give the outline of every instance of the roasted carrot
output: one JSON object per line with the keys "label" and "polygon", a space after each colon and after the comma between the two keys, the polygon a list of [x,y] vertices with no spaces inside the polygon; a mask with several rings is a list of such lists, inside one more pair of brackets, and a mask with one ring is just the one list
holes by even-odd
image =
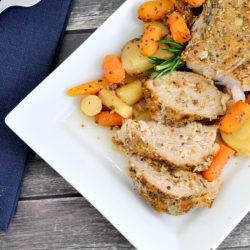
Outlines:
{"label": "roasted carrot", "polygon": [[174,11],[174,12],[170,14],[167,21],[169,25],[171,33],[172,38],[177,42],[184,43],[190,40],[191,36],[190,30],[189,30],[186,22],[183,16],[178,11]]}
{"label": "roasted carrot", "polygon": [[211,181],[215,180],[220,174],[222,170],[231,157],[235,154],[235,151],[227,146],[223,144],[221,144],[220,147],[220,149],[214,157],[212,162],[209,168],[206,170],[202,172],[202,175],[206,180]]}
{"label": "roasted carrot", "polygon": [[161,39],[162,35],[162,29],[158,26],[149,25],[145,30],[140,42],[140,51],[142,55],[146,56],[150,56],[154,54],[157,50],[159,45],[158,44],[156,41]]}
{"label": "roasted carrot", "polygon": [[69,89],[67,92],[68,95],[71,96],[79,96],[89,94],[94,94],[98,93],[101,89],[109,85],[110,84],[106,78],[104,77],[98,80],[95,80],[84,84],[78,85],[74,87]]}
{"label": "roasted carrot", "polygon": [[250,104],[250,93],[249,95],[248,93],[246,102],[249,104]]}
{"label": "roasted carrot", "polygon": [[196,8],[201,6],[205,1],[206,0],[186,0],[184,1]]}
{"label": "roasted carrot", "polygon": [[125,71],[122,65],[121,61],[120,56],[116,55],[112,54],[114,55],[107,55],[104,59],[103,64],[104,74],[108,81],[112,83],[120,83],[124,81],[125,77]]}
{"label": "roasted carrot", "polygon": [[161,2],[165,12],[169,12],[174,10],[175,6],[174,7],[174,2],[171,0],[158,0]]}
{"label": "roasted carrot", "polygon": [[241,128],[244,124],[250,117],[250,105],[242,101],[239,101],[234,104],[220,122],[220,130],[226,133],[231,133],[236,131]]}
{"label": "roasted carrot", "polygon": [[118,114],[114,112],[105,111],[100,113],[95,116],[95,122],[100,125],[105,126],[117,126],[122,125],[124,118]]}
{"label": "roasted carrot", "polygon": [[174,10],[174,2],[173,4],[172,0],[159,0],[157,1],[150,1],[146,2],[141,5],[140,6],[138,10],[138,18],[144,21],[152,21],[163,20],[166,16],[167,12],[170,11]]}

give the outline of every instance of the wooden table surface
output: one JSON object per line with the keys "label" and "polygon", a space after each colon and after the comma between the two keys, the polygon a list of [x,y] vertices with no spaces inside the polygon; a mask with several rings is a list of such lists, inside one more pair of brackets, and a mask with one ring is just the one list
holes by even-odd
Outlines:
{"label": "wooden table surface", "polygon": [[[29,159],[19,204],[18,211],[12,223],[8,232],[0,234],[0,250],[55,249],[133,249],[132,245],[84,198],[37,155],[31,153]],[[63,42],[61,50],[58,56],[58,65],[75,50],[98,26],[124,2],[124,0],[76,0],[73,7]],[[225,240],[221,245],[219,249],[226,249],[235,250],[250,249],[250,212]],[[246,199],[249,199],[249,194],[246,194]]]}

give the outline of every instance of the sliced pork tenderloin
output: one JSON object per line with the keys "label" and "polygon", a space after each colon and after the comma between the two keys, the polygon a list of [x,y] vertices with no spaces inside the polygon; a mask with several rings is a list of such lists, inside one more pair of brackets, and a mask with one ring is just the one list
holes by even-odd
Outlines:
{"label": "sliced pork tenderloin", "polygon": [[156,160],[166,162],[171,167],[175,169],[183,169],[193,171],[201,171],[207,169],[211,163],[213,157],[219,149],[219,146],[216,142],[217,130],[217,126],[206,126],[199,123],[190,123],[184,126],[168,126],[152,121],[147,122],[128,119],[128,120],[124,122],[120,130],[117,131],[114,137],[114,142],[119,145],[122,145],[125,151],[135,153],[143,157],[147,157]]}
{"label": "sliced pork tenderloin", "polygon": [[159,121],[166,124],[171,123],[191,121],[208,120],[210,121],[216,119],[220,116],[225,114],[226,110],[226,104],[230,97],[226,94],[218,90],[211,80],[195,73],[187,72],[180,72],[176,71],[156,79],[152,79],[147,81],[144,86],[144,93],[148,110],[153,120]]}
{"label": "sliced pork tenderloin", "polygon": [[141,158],[135,155],[129,155],[129,174],[131,177],[136,189],[147,202],[155,209],[159,212],[166,212],[172,215],[180,215],[185,213],[194,208],[207,206],[210,207],[222,185],[222,181],[218,179],[212,182],[207,181],[199,174],[182,170],[166,171],[164,167],[158,165],[150,160]]}
{"label": "sliced pork tenderloin", "polygon": [[[240,76],[232,72],[250,59],[250,25],[249,2],[248,0],[225,0],[221,1],[215,0],[207,0],[203,8],[203,11],[192,27],[192,37],[185,51],[183,52],[182,57],[187,64],[187,67],[211,79],[221,82],[227,86],[239,90],[241,88],[243,83]],[[244,99],[244,94],[240,96]]]}

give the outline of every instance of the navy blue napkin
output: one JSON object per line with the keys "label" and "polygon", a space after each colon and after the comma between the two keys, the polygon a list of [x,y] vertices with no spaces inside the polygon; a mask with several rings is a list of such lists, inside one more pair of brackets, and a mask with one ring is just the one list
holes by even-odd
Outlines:
{"label": "navy blue napkin", "polygon": [[28,150],[28,147],[4,124],[4,119],[9,112],[38,84],[46,77],[50,70],[57,47],[63,32],[70,8],[71,0],[43,0],[38,4],[29,8],[24,8],[16,7],[7,10],[0,15],[0,230],[6,231],[12,218],[16,211]]}

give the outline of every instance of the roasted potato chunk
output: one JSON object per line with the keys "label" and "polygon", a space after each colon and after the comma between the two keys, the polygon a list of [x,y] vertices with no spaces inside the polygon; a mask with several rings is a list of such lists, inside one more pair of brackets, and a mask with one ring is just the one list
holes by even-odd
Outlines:
{"label": "roasted potato chunk", "polygon": [[[131,76],[138,75],[145,72],[145,71],[153,66],[149,61],[149,58],[141,54],[139,46],[140,46],[140,39],[134,39],[126,43],[122,50],[121,58],[123,66],[126,72]],[[168,51],[161,49],[166,45],[159,45],[159,48],[153,56],[158,57],[164,59],[166,59],[172,56],[172,53]]]}

